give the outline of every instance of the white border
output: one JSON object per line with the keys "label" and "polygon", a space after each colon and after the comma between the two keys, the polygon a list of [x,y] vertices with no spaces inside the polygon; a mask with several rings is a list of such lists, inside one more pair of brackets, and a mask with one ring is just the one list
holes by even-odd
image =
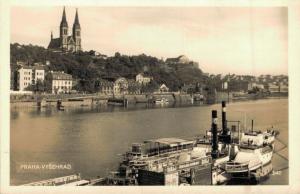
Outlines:
{"label": "white border", "polygon": [[[112,1],[106,0],[101,1],[85,0],[46,0],[42,1],[36,0],[14,0],[10,1],[0,0],[0,65],[1,69],[0,80],[0,111],[1,139],[0,143],[1,153],[0,169],[1,177],[0,193],[69,193],[117,193],[121,192],[126,193],[177,193],[188,193],[190,194],[203,192],[214,193],[300,193],[300,158],[299,153],[300,143],[300,117],[298,109],[300,108],[300,97],[299,93],[300,89],[300,59],[300,1],[296,0],[192,0],[188,1],[180,0],[170,0],[156,1],[144,0],[143,2],[136,0],[116,0]],[[279,6],[288,6],[289,23],[288,36],[289,40],[288,45],[289,55],[288,59],[289,63],[289,137],[289,186],[202,186],[180,187],[159,187],[161,186],[149,187],[142,186],[134,187],[69,187],[35,187],[9,186],[9,128],[10,124],[9,113],[9,77],[10,73],[9,66],[10,24],[10,7],[15,6],[51,6],[57,6],[69,5],[76,6],[221,6],[227,6],[231,7],[240,6],[258,6],[262,7]]]}

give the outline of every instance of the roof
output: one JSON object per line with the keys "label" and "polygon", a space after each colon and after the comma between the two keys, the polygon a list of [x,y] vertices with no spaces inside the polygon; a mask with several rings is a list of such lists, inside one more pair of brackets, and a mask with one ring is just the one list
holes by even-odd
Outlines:
{"label": "roof", "polygon": [[190,140],[181,139],[179,138],[175,138],[171,137],[172,138],[162,138],[150,140],[145,141],[145,143],[156,143],[168,145],[172,147],[175,146],[182,145],[191,144],[194,142]]}
{"label": "roof", "polygon": [[75,43],[73,37],[72,36],[68,36],[67,40],[69,44],[71,42],[74,43]]}
{"label": "roof", "polygon": [[44,67],[42,66],[34,66],[33,68],[36,70],[44,70]]}
{"label": "roof", "polygon": [[50,72],[51,76],[52,74],[52,79],[55,80],[72,80],[72,75],[64,73],[65,72]]}
{"label": "roof", "polygon": [[166,62],[180,62],[180,59],[183,59],[189,61],[189,59],[184,55],[180,55],[180,56],[173,58],[168,58],[167,57]]}
{"label": "roof", "polygon": [[31,66],[23,66],[19,69],[33,69],[33,67]]}
{"label": "roof", "polygon": [[159,87],[162,88],[169,88],[164,84],[163,84]]}
{"label": "roof", "polygon": [[148,74],[150,73],[144,72],[142,73],[140,73],[135,76],[137,76],[142,75],[140,76],[151,78],[153,77]]}
{"label": "roof", "polygon": [[109,87],[113,87],[114,86],[114,82],[113,82],[106,80],[101,80],[99,84],[101,86]]}
{"label": "roof", "polygon": [[67,19],[66,18],[65,7],[63,8],[63,12],[62,19],[60,24],[61,28],[62,26],[67,27],[68,27]]}
{"label": "roof", "polygon": [[61,44],[61,39],[59,38],[55,38],[51,39],[51,40],[48,46],[49,49],[53,49],[60,48]]}
{"label": "roof", "polygon": [[80,30],[80,25],[78,15],[78,9],[76,9],[75,19],[74,22],[73,27],[79,28]]}

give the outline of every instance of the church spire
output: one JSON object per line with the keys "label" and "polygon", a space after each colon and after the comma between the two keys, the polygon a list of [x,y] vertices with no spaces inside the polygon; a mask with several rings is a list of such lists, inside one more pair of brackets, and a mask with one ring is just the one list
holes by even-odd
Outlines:
{"label": "church spire", "polygon": [[80,26],[78,14],[78,9],[76,8],[75,20],[74,21],[73,27],[79,27],[80,29]]}
{"label": "church spire", "polygon": [[65,7],[63,8],[63,12],[62,19],[60,24],[61,28],[63,25],[64,27],[68,27],[68,26],[66,18]]}

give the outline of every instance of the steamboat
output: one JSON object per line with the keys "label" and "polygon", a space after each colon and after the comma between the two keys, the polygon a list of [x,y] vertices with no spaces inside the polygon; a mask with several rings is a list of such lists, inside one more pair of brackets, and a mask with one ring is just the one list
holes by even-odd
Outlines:
{"label": "steamboat", "polygon": [[226,172],[231,175],[231,179],[251,179],[255,181],[261,181],[259,180],[266,177],[273,171],[272,164],[272,158],[275,146],[275,136],[279,133],[274,130],[270,129],[264,132],[260,131],[253,131],[253,120],[252,123],[252,129],[250,132],[246,132],[242,133],[242,136],[240,141],[239,150],[232,159],[226,163],[225,168]]}
{"label": "steamboat", "polygon": [[238,132],[236,129],[237,125],[233,125],[231,131],[226,124],[230,122],[226,118],[226,104],[224,100],[222,103],[222,126],[219,130],[218,125],[217,110],[212,110],[212,120],[211,129],[207,130],[205,135],[183,139],[179,138],[163,138],[147,140],[141,143],[133,143],[131,149],[125,153],[117,171],[112,173],[97,185],[214,185],[225,184],[233,179],[250,179],[254,178],[258,180],[268,175],[272,170],[272,165],[271,161],[274,148],[275,136],[279,134],[273,130],[268,130],[264,132],[258,131],[253,131],[253,124],[251,131],[240,133],[239,121],[230,121],[238,123]]}

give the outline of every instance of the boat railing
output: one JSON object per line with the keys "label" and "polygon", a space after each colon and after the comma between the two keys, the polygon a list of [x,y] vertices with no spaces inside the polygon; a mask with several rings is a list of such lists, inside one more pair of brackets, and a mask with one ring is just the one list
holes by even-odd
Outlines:
{"label": "boat railing", "polygon": [[204,165],[211,164],[211,157],[201,157],[203,158],[198,158],[196,159],[183,162],[174,164],[172,165],[168,165],[163,167],[163,172],[167,173],[169,172],[181,170],[189,168],[196,166],[200,166]]}
{"label": "boat railing", "polygon": [[238,163],[232,162],[228,162],[227,164],[226,162],[225,169],[228,172],[236,172],[245,171],[249,170],[249,164],[248,162],[244,163]]}
{"label": "boat railing", "polygon": [[64,185],[73,182],[82,180],[80,174],[75,174],[73,175],[72,175],[61,177],[45,180],[34,182],[22,185],[23,186],[53,186]]}

